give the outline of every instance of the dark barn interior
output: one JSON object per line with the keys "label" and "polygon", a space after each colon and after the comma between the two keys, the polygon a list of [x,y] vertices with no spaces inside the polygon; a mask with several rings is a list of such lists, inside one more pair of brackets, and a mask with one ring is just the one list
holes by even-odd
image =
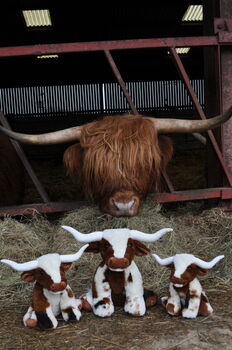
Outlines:
{"label": "dark barn interior", "polygon": [[[31,133],[43,133],[82,124],[98,118],[103,115],[136,111],[142,114],[163,117],[175,117],[189,119],[199,118],[198,111],[199,107],[208,116],[213,116],[226,109],[226,104],[217,100],[219,92],[219,83],[215,82],[208,58],[220,46],[206,48],[209,44],[192,45],[187,53],[178,54],[199,103],[198,107],[189,95],[176,66],[168,45],[157,47],[140,45],[141,41],[150,39],[163,38],[179,38],[179,42],[186,37],[190,38],[197,37],[199,42],[207,35],[214,35],[213,18],[220,17],[224,1],[161,1],[142,7],[138,4],[128,5],[92,6],[69,1],[65,7],[63,3],[48,0],[34,1],[21,0],[2,2],[0,6],[2,17],[0,24],[0,61],[2,73],[0,84],[0,108],[10,124],[13,130]],[[173,138],[175,146],[175,155],[170,167],[170,177],[174,184],[169,185],[169,191],[198,189],[206,187],[231,186],[229,176],[223,176],[224,162],[217,159],[209,141],[206,146],[191,135],[177,135]],[[48,172],[55,168],[60,169],[59,173],[65,174],[62,165],[62,155],[67,145],[63,146],[35,147],[22,146],[28,158],[38,172],[45,166],[45,175],[38,174],[39,180],[43,183],[43,176],[49,177],[55,182],[56,175]],[[41,27],[27,27],[22,10],[50,9],[51,25]],[[182,19],[189,5],[203,5],[203,20],[183,22]],[[76,199],[74,194],[57,196],[58,192],[63,194],[68,191],[62,189],[58,186],[55,191],[55,195],[49,193],[50,201]],[[120,88],[120,82],[124,83],[132,99],[133,109]],[[52,45],[56,43],[55,58],[39,58],[43,54],[52,54]],[[109,51],[118,71],[118,76],[113,70],[107,55]],[[81,49],[72,51],[68,45],[74,43],[83,44]],[[41,201],[41,199],[25,197],[24,203]],[[182,162],[189,174],[185,175],[179,167]],[[214,136],[221,146],[220,132],[216,132]],[[126,47],[118,49],[115,45],[120,41]],[[112,50],[105,50],[107,43],[112,43]],[[183,183],[186,178],[191,178],[190,183]],[[210,169],[215,168],[213,179]],[[46,190],[50,190],[50,185],[45,183]],[[194,169],[199,169],[199,173],[194,174]],[[32,188],[29,184],[29,192],[33,192]],[[42,200],[47,203],[46,197]]]}

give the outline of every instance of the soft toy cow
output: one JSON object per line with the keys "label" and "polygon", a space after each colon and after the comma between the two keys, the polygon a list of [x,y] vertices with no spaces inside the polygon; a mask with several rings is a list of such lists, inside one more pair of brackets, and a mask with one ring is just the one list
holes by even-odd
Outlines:
{"label": "soft toy cow", "polygon": [[181,315],[186,318],[195,318],[199,315],[206,316],[211,314],[213,310],[203,289],[196,275],[203,276],[218,262],[225,257],[223,255],[217,256],[211,262],[207,262],[200,259],[191,254],[177,254],[174,256],[162,259],[156,254],[152,254],[153,258],[161,265],[169,267],[171,269],[169,289],[169,295],[161,298],[163,305],[165,306],[168,313],[173,316]]}
{"label": "soft toy cow", "polygon": [[[82,234],[73,228],[68,226],[61,226],[66,230],[70,232],[79,242],[88,242],[89,246],[84,252],[100,253],[102,258],[101,262],[97,269],[93,279],[92,286],[83,298],[83,308],[92,309],[95,315],[102,317],[111,316],[114,311],[114,305],[120,306],[124,305],[124,311],[136,316],[144,316],[146,309],[142,277],[138,268],[133,260],[135,255],[140,256],[147,255],[150,250],[140,241],[150,242],[154,242],[168,232],[173,230],[169,228],[165,228],[153,234],[147,234],[135,230],[125,229],[108,229],[103,231],[86,234]],[[154,300],[157,296],[153,294]]]}
{"label": "soft toy cow", "polygon": [[58,323],[56,316],[61,313],[65,321],[72,320],[79,320],[81,316],[79,308],[81,305],[81,301],[76,299],[71,289],[67,283],[65,272],[70,268],[71,263],[79,259],[88,245],[88,244],[80,249],[76,254],[63,255],[55,254],[50,254],[44,255],[35,260],[23,263],[17,263],[11,260],[3,259],[0,261],[10,266],[17,271],[24,271],[21,275],[22,280],[29,282],[36,282],[33,291],[32,302],[23,318],[24,325],[30,327],[34,327],[37,325],[42,330],[57,327]]}

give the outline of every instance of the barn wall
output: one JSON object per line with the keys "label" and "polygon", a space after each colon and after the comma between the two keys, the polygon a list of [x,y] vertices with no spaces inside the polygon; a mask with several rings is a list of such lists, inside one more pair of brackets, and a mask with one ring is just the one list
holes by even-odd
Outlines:
{"label": "barn wall", "polygon": [[[71,113],[78,114],[99,114],[128,112],[131,110],[118,83],[104,83],[102,84],[89,84],[67,85],[45,86],[20,87],[10,88],[0,88],[0,109],[7,115],[12,114],[16,117],[22,118],[27,116],[38,115],[46,115]],[[193,106],[191,99],[186,90],[182,81],[178,80],[167,80],[161,81],[127,82],[126,87],[138,111],[154,111],[156,112],[161,111],[174,112],[191,110]],[[201,105],[204,106],[204,81],[200,79],[191,80],[192,85]]]}

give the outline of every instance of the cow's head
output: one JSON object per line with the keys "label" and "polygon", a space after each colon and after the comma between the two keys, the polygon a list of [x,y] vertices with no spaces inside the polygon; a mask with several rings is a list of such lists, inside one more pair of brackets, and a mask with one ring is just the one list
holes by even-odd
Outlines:
{"label": "cow's head", "polygon": [[201,276],[205,275],[208,271],[210,269],[219,261],[224,258],[224,255],[217,256],[209,262],[200,259],[191,254],[177,254],[174,256],[162,259],[156,254],[152,254],[153,258],[161,265],[169,267],[171,269],[170,280],[176,288],[181,288],[190,283],[194,279],[195,279],[197,275]]}
{"label": "cow's head", "polygon": [[67,286],[67,280],[65,275],[65,271],[69,269],[71,265],[71,263],[79,259],[84,251],[88,247],[88,243],[80,249],[76,254],[63,255],[55,254],[47,254],[40,257],[36,260],[31,261],[24,263],[17,263],[11,260],[3,259],[0,261],[10,266],[17,271],[23,271],[21,277],[24,281],[29,282],[33,282],[35,281],[43,287],[51,292],[55,293],[59,293],[63,291]]}
{"label": "cow's head", "polygon": [[142,245],[141,241],[148,242],[154,242],[164,235],[164,234],[173,230],[170,228],[165,228],[155,233],[151,234],[144,233],[139,231],[127,229],[107,229],[103,231],[94,232],[87,234],[83,234],[79,232],[71,227],[67,226],[61,226],[66,230],[70,232],[78,241],[83,242],[88,242],[89,246],[86,250],[86,252],[100,253],[104,262],[110,270],[117,271],[122,271],[128,267],[131,263],[135,255],[138,256],[142,256],[148,254],[150,250],[143,244]]}
{"label": "cow's head", "polygon": [[202,132],[214,128],[227,121],[232,114],[232,106],[224,114],[204,120],[184,120],[147,117],[140,115],[134,116],[130,114],[110,117],[80,126],[41,135],[31,135],[16,133],[0,126],[0,131],[21,142],[38,145],[53,144],[80,141],[68,148],[64,155],[64,161],[69,174],[72,174],[79,184],[79,191],[83,190],[85,198],[92,200],[99,205],[101,210],[114,216],[132,216],[137,214],[141,200],[150,192],[159,192],[160,178],[166,166],[172,155],[172,148],[171,141],[167,142],[161,141],[161,134],[174,133],[193,133]]}

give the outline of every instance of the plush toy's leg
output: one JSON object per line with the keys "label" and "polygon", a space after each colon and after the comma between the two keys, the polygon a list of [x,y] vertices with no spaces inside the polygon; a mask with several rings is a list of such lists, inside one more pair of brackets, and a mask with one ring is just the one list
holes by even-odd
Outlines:
{"label": "plush toy's leg", "polygon": [[199,308],[198,315],[205,316],[207,316],[213,313],[213,309],[210,304],[208,298],[205,293],[206,292],[202,291],[200,304]]}
{"label": "plush toy's leg", "polygon": [[84,294],[80,296],[81,304],[81,308],[84,310],[89,311],[93,311],[93,305],[92,290],[90,287],[86,294]]}
{"label": "plush toy's leg", "polygon": [[180,303],[177,302],[170,298],[170,299],[167,300],[166,305],[166,309],[168,313],[172,316],[177,316],[181,315],[181,307]]}
{"label": "plush toy's leg", "polygon": [[24,326],[32,328],[36,327],[37,323],[37,320],[36,315],[32,307],[30,306],[27,311],[23,318],[23,320]]}
{"label": "plush toy's leg", "polygon": [[43,330],[53,328],[53,329],[57,328],[58,322],[53,313],[52,310],[51,306],[50,306],[46,308],[45,312],[37,312],[35,311],[36,316],[38,321],[38,325],[41,330]]}
{"label": "plush toy's leg", "polygon": [[146,307],[144,297],[144,293],[142,277],[140,272],[137,266],[133,260],[130,267],[127,271],[125,275],[125,289],[126,299],[124,307],[124,311],[134,316],[142,316],[144,315],[146,311]]}
{"label": "plush toy's leg", "polygon": [[182,312],[182,316],[186,318],[196,318],[199,313],[199,310],[202,292],[202,288],[199,281],[195,278],[194,280],[189,283],[189,296],[188,303],[185,308],[183,308]]}
{"label": "plush toy's leg", "polygon": [[91,293],[92,293],[92,304],[93,312],[96,316],[103,317],[108,317],[112,315],[114,311],[114,307],[111,296],[111,289],[109,284],[105,279],[105,272],[107,267],[106,266],[102,266],[104,267],[99,266],[94,277],[93,285]]}
{"label": "plush toy's leg", "polygon": [[63,317],[65,321],[72,320],[79,320],[81,316],[80,308],[81,306],[81,302],[79,299],[75,299],[75,297],[70,287],[68,285],[61,297],[60,304],[61,312]]}
{"label": "plush toy's leg", "polygon": [[172,283],[170,283],[169,288],[169,294],[168,298],[167,296],[161,298],[162,303],[165,307],[168,313],[172,316],[179,316],[181,313],[181,303],[180,298],[178,294],[174,288]]}

